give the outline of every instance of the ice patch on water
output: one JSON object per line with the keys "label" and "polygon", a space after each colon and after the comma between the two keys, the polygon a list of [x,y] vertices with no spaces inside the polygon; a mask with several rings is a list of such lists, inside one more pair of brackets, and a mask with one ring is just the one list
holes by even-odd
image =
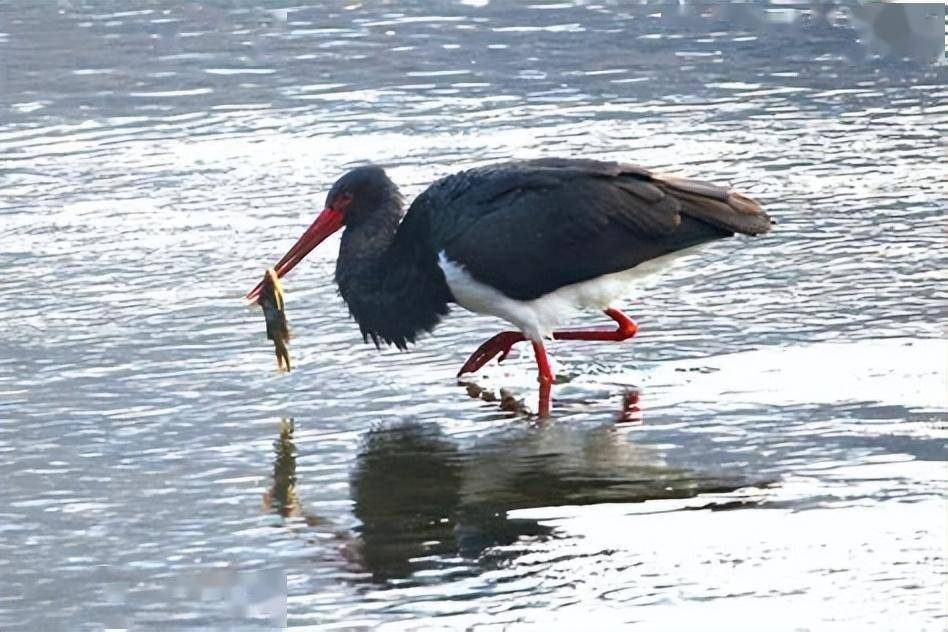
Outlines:
{"label": "ice patch on water", "polygon": [[946,388],[945,359],[948,355],[948,340],[892,338],[841,343],[819,343],[790,347],[769,347],[710,358],[659,363],[644,367],[629,376],[631,382],[637,379],[649,392],[652,405],[659,403],[666,405],[686,397],[689,401],[742,402],[778,405],[810,403],[873,402],[941,412],[946,409]]}

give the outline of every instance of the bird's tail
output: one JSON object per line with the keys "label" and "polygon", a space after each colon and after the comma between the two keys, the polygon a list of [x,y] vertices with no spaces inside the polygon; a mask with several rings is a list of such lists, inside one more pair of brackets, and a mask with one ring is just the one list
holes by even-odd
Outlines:
{"label": "bird's tail", "polygon": [[670,176],[653,176],[655,181],[660,184],[682,203],[681,213],[728,231],[749,235],[759,235],[769,232],[773,223],[757,201],[732,190],[701,181]]}

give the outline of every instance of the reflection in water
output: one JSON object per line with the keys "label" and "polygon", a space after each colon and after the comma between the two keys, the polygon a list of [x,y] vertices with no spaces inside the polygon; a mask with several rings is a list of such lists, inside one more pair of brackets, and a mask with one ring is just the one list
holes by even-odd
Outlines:
{"label": "reflection in water", "polygon": [[634,422],[641,423],[644,419],[642,410],[640,406],[641,396],[640,391],[635,388],[627,388],[623,394],[622,403],[619,414],[617,418],[617,422],[621,422],[630,423]]}
{"label": "reflection in water", "polygon": [[273,474],[273,484],[270,491],[264,493],[264,506],[267,511],[275,511],[285,518],[290,517],[297,517],[302,515],[302,510],[296,494],[296,448],[293,441],[294,423],[292,419],[282,419],[280,425],[280,431],[278,439],[274,441],[275,456]]}
{"label": "reflection in water", "polygon": [[[518,398],[512,391],[502,387],[495,392],[492,388],[469,380],[459,380],[459,384],[464,387],[469,397],[491,403],[496,403],[500,410],[509,413],[513,416],[530,416],[532,413],[522,398]],[[641,423],[645,420],[641,404],[641,391],[636,387],[625,386],[622,391],[621,404],[615,419],[616,423]],[[557,379],[558,384],[570,382],[570,376],[566,374],[558,374]],[[568,397],[560,397],[561,406],[568,401]],[[532,386],[530,391],[536,391]],[[543,417],[538,419],[543,422]]]}
{"label": "reflection in water", "polygon": [[500,410],[518,415],[528,415],[529,411],[525,405],[523,400],[516,398],[512,392],[504,388],[499,388],[499,394],[470,380],[459,380],[459,384],[464,386],[468,395],[474,399],[479,399],[486,402],[497,402]]}
{"label": "reflection in water", "polygon": [[361,560],[375,580],[409,576],[413,569],[412,559],[435,555],[447,555],[456,550],[456,518],[460,505],[463,470],[457,446],[449,441],[433,426],[410,424],[389,430],[379,429],[370,431],[365,438],[351,485],[355,515],[361,522]]}
{"label": "reflection in water", "polygon": [[651,450],[629,442],[611,428],[602,426],[591,430],[557,425],[519,430],[464,450],[443,434],[438,424],[407,423],[395,426],[374,428],[365,435],[351,482],[355,515],[360,521],[360,562],[376,581],[406,578],[419,571],[464,572],[503,559],[511,553],[493,550],[488,558],[483,555],[489,548],[508,545],[526,537],[552,536],[552,530],[534,520],[509,518],[507,513],[519,509],[618,502],[639,503],[650,500],[688,498],[705,493],[726,493],[748,485],[767,486],[767,482],[753,481],[737,474],[705,475],[691,470],[666,466]]}

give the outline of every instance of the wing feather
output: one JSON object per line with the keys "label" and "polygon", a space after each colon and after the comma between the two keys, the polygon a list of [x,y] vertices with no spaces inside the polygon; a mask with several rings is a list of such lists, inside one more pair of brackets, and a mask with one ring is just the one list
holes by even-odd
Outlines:
{"label": "wing feather", "polygon": [[569,284],[624,270],[664,254],[737,233],[754,235],[768,232],[771,222],[755,200],[708,182],[655,174],[637,165],[587,160],[543,159],[499,164],[466,171],[440,180],[418,198],[408,213],[427,213],[434,246],[478,279],[493,286],[515,299],[529,300]]}

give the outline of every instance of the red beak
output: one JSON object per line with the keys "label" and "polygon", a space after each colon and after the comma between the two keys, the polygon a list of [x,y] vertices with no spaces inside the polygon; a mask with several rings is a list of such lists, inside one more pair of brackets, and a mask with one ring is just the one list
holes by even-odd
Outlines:
{"label": "red beak", "polygon": [[[279,279],[291,270],[313,249],[342,226],[343,214],[330,207],[326,207],[311,225],[274,267]],[[244,297],[252,303],[257,302],[263,284],[262,280]]]}

